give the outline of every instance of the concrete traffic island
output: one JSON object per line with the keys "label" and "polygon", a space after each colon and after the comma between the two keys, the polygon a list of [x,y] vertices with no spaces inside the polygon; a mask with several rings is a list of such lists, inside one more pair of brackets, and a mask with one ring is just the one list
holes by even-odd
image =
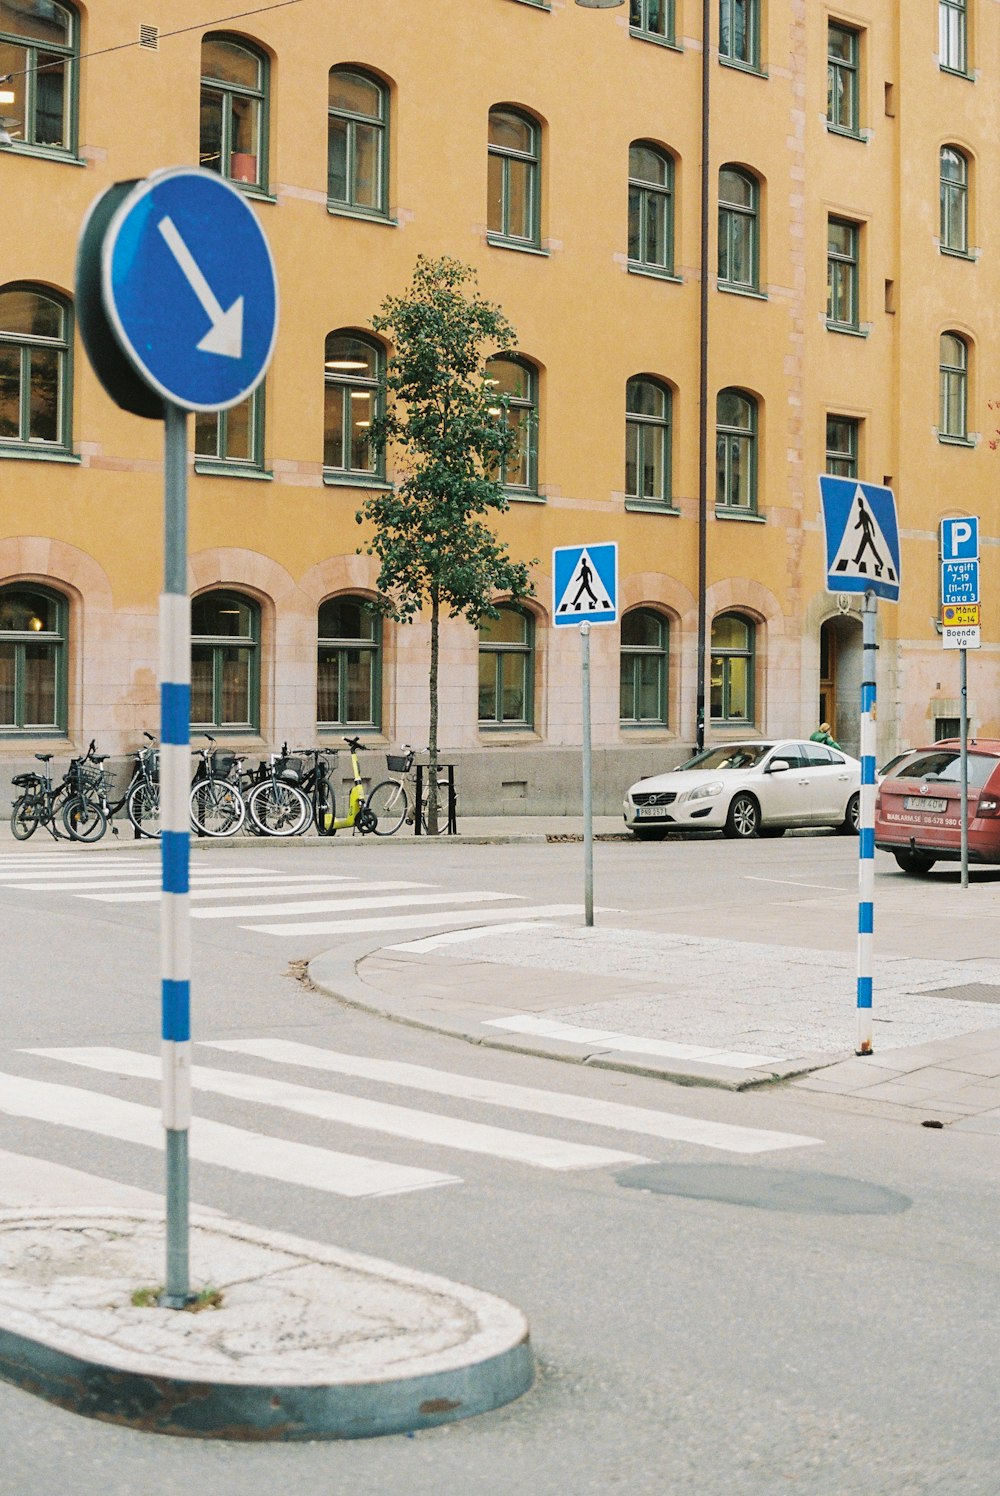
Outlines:
{"label": "concrete traffic island", "polygon": [[192,1437],[264,1441],[355,1438],[412,1431],[501,1407],[530,1388],[535,1370],[527,1323],[519,1309],[491,1295],[394,1264],[220,1218],[198,1217],[190,1227],[191,1287],[210,1302],[196,1312],[159,1308],[148,1290],[163,1284],[164,1222],[160,1212],[67,1209],[0,1212],[0,1378],[79,1414],[148,1431]]}

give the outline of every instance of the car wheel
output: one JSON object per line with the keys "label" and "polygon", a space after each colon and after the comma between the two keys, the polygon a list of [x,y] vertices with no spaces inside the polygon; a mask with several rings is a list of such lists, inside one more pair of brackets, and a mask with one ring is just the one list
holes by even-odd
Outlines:
{"label": "car wheel", "polygon": [[838,829],[844,835],[854,835],[858,833],[860,817],[860,797],[859,792],[855,792],[850,798],[847,805],[843,822]]}
{"label": "car wheel", "polygon": [[643,841],[663,841],[667,836],[667,831],[662,828],[645,827],[643,828],[631,828],[633,836],[637,839]]}
{"label": "car wheel", "polygon": [[916,875],[927,874],[933,867],[936,860],[932,857],[923,853],[907,851],[898,851],[893,854],[900,869],[907,874]]}
{"label": "car wheel", "polygon": [[787,828],[783,826],[769,826],[761,825],[758,831],[758,835],[763,839],[777,839],[784,835]]}
{"label": "car wheel", "polygon": [[758,837],[760,829],[760,811],[757,801],[750,794],[737,794],[731,802],[722,835],[732,839],[749,839]]}

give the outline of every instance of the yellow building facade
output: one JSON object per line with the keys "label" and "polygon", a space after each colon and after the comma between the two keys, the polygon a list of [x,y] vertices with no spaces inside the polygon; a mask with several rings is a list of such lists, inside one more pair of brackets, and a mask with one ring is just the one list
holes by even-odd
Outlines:
{"label": "yellow building facade", "polygon": [[705,738],[810,733],[822,717],[857,751],[860,610],[826,591],[818,474],[831,471],[894,488],[902,537],[902,599],[879,607],[879,757],[948,732],[959,714],[957,654],[941,648],[937,528],[945,515],[981,516],[983,647],[970,657],[970,714],[977,733],[999,734],[996,624],[1000,386],[995,330],[1000,294],[1000,225],[986,173],[998,136],[1000,9],[986,0],[712,1],[705,67],[701,0],[632,0],[612,10],[526,0],[288,0],[212,21],[194,0],[85,5],[9,0],[0,7],[0,180],[6,228],[0,253],[0,781],[40,751],[65,752],[95,738],[104,752],[125,753],[157,725],[157,603],[162,571],[162,426],[119,411],[91,372],[74,323],[75,246],[90,203],[113,182],[199,161],[245,191],[274,250],[282,301],[276,354],[253,406],[189,421],[193,726],[254,754],[280,742],[336,744],[356,730],[372,750],[428,740],[427,626],[379,624],[363,609],[377,579],[354,516],[367,493],[394,476],[375,465],[364,435],[389,349],[371,330],[383,298],[404,292],[418,254],[463,260],[517,328],[518,348],[493,367],[522,437],[499,530],[516,559],[534,559],[535,598],[482,633],[451,621],[442,639],[440,740],[467,810],[571,810],[579,798],[580,654],[576,630],[552,627],[552,547],[617,541],[621,624],[592,633],[597,807],[614,811],[628,782],[686,757],[702,726]]}

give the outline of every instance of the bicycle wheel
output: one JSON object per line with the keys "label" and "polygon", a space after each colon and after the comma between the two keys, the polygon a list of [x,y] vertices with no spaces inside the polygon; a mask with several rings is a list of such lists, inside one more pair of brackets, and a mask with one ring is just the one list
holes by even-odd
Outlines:
{"label": "bicycle wheel", "polygon": [[234,835],[242,826],[246,818],[246,808],[244,802],[235,786],[223,779],[209,778],[197,782],[191,790],[190,803],[192,827],[198,833],[220,838]]}
{"label": "bicycle wheel", "polygon": [[404,786],[396,780],[385,780],[376,785],[369,794],[364,807],[375,817],[376,823],[373,829],[376,835],[387,836],[395,834],[405,822],[408,809],[408,799]]}
{"label": "bicycle wheel", "polygon": [[107,828],[107,819],[101,806],[97,803],[83,796],[77,795],[68,799],[62,809],[62,820],[70,839],[86,842],[94,842],[102,838]]}
{"label": "bicycle wheel", "polygon": [[421,820],[422,830],[424,835],[440,835],[448,830],[448,775],[440,775],[437,781],[437,823],[436,830],[432,832],[428,827],[427,812],[427,796],[425,792]]}
{"label": "bicycle wheel", "polygon": [[141,836],[156,840],[160,835],[160,805],[158,784],[141,780],[129,790],[126,802],[126,810],[129,820]]}
{"label": "bicycle wheel", "polygon": [[280,837],[287,837],[299,834],[306,829],[311,818],[309,803],[302,791],[295,785],[267,780],[255,787],[248,799],[247,806],[250,818],[254,825],[265,834]]}
{"label": "bicycle wheel", "polygon": [[11,815],[11,830],[15,840],[24,841],[31,837],[39,824],[41,802],[34,796],[22,795],[13,804]]}

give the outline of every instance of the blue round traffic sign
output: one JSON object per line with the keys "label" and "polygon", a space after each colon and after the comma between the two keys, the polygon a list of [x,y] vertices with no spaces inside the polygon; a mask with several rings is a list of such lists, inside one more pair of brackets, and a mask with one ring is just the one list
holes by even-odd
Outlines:
{"label": "blue round traffic sign", "polygon": [[252,208],[241,193],[216,174],[196,168],[174,168],[155,173],[138,184],[121,203],[109,225],[102,244],[101,287],[104,307],[116,338],[129,361],[153,390],[172,404],[192,411],[215,411],[234,406],[247,397],[264,376],[276,339],[278,304],[277,280],[270,249]]}

